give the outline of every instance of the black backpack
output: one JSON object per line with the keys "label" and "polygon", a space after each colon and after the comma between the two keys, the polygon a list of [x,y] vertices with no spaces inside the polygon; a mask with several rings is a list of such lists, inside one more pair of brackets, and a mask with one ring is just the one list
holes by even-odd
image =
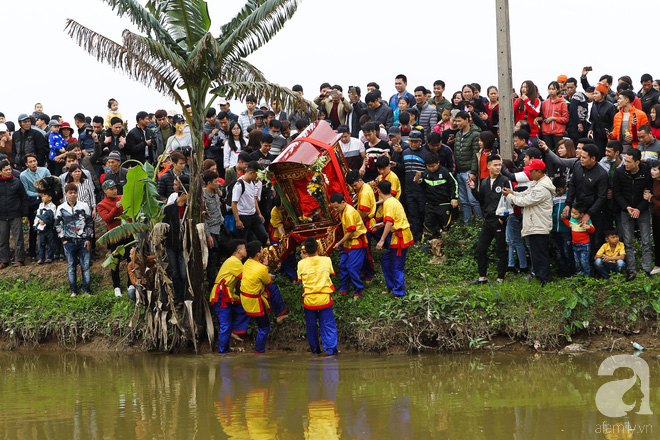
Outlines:
{"label": "black backpack", "polygon": [[232,212],[231,204],[232,206],[232,200],[233,190],[236,184],[240,182],[242,188],[241,197],[245,191],[245,181],[239,178],[228,186],[226,189],[225,200],[224,205],[227,212],[222,215],[228,215],[226,214]]}

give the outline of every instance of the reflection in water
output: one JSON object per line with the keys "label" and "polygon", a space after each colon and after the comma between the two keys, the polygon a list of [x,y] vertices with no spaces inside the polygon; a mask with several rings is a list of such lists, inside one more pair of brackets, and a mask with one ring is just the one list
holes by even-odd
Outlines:
{"label": "reflection in water", "polygon": [[[607,419],[596,411],[594,398],[599,386],[609,379],[597,376],[598,367],[605,355],[570,357],[496,354],[403,356],[344,355],[330,358],[295,354],[176,356],[156,354],[120,355],[71,353],[0,353],[0,391],[4,408],[0,411],[0,439],[91,439],[100,438],[227,439],[320,439],[324,440],[385,439],[588,439],[632,439],[657,438],[660,427],[655,417],[632,414],[622,419]],[[657,413],[660,391],[652,387],[651,410]],[[634,386],[623,398],[629,404],[640,396]],[[648,359],[652,378],[659,361]],[[617,378],[629,377],[624,370]]]}

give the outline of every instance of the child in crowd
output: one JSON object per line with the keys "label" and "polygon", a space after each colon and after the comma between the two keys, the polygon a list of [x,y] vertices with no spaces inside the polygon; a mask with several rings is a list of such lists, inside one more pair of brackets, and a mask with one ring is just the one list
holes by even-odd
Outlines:
{"label": "child in crowd", "polygon": [[575,272],[575,264],[572,246],[572,235],[570,227],[563,222],[561,216],[566,203],[566,195],[567,187],[565,177],[555,177],[552,182],[556,189],[556,193],[553,199],[553,225],[552,234],[557,258],[559,266],[559,271],[562,276],[572,276]]}
{"label": "child in crowd", "polygon": [[433,130],[441,135],[444,130],[452,128],[451,127],[451,110],[446,108],[442,110],[441,119],[436,125]]}
{"label": "child in crowd", "polygon": [[53,194],[50,192],[45,192],[41,194],[42,201],[37,210],[34,222],[34,226],[38,233],[38,237],[39,259],[37,264],[51,264],[54,258],[54,253],[58,250],[59,246],[55,229],[55,216],[57,208],[53,201]]}
{"label": "child in crowd", "polygon": [[410,101],[408,97],[404,96],[399,99],[398,106],[398,108],[393,112],[394,123],[395,127],[400,125],[399,120],[400,113],[406,110],[410,105]]}
{"label": "child in crowd", "polygon": [[298,278],[303,284],[303,302],[305,317],[307,338],[312,352],[319,355],[321,351],[318,340],[317,320],[323,348],[328,355],[338,355],[336,323],[332,307],[333,303],[331,296],[334,287],[330,277],[335,274],[331,259],[326,256],[318,256],[318,243],[315,238],[309,237],[304,241],[301,254],[302,259],[298,264]]}
{"label": "child in crowd", "polygon": [[609,278],[609,272],[623,273],[626,267],[625,260],[626,253],[624,244],[619,241],[619,236],[617,230],[608,230],[605,235],[606,242],[601,247],[595,255],[595,267],[603,278]]}
{"label": "child in crowd", "polygon": [[109,129],[111,126],[111,122],[112,118],[116,117],[124,120],[124,119],[118,109],[118,102],[115,98],[110,98],[107,104],[108,111],[105,118],[106,124],[106,129]]}
{"label": "child in crowd", "polygon": [[[49,160],[52,161],[54,160],[56,156],[66,153],[66,149],[67,143],[59,132],[61,125],[57,120],[51,120],[48,125],[50,130],[49,139]],[[61,170],[61,164],[55,163],[59,165],[59,169]]]}
{"label": "child in crowd", "polygon": [[247,244],[247,262],[244,264],[240,289],[240,295],[241,303],[247,316],[254,317],[258,328],[254,349],[255,353],[264,353],[270,326],[268,314],[271,310],[271,304],[278,323],[287,317],[288,310],[281,297],[279,289],[273,282],[274,278],[268,271],[268,261],[264,256],[261,242],[257,240]]}
{"label": "child in crowd", "polygon": [[590,274],[590,255],[591,247],[589,234],[594,233],[595,229],[590,218],[587,227],[582,226],[581,221],[587,209],[581,203],[575,203],[571,211],[571,219],[562,219],[565,225],[571,229],[572,235],[572,243],[573,251],[577,272],[583,276],[588,277]]}
{"label": "child in crowd", "polygon": [[439,164],[439,158],[436,152],[429,152],[425,158],[425,162],[427,170],[420,175],[415,176],[415,181],[421,185],[425,192],[426,199],[424,225],[424,239],[428,239],[437,238],[442,230],[448,227],[452,218],[452,210],[458,206],[458,186],[456,180],[450,172]]}

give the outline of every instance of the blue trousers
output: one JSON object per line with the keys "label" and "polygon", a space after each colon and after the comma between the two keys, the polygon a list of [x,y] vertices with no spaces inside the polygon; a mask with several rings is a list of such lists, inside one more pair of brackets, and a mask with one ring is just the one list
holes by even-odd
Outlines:
{"label": "blue trousers", "polygon": [[90,253],[84,245],[85,241],[84,239],[67,239],[67,243],[63,245],[68,265],[68,279],[71,293],[78,293],[77,282],[77,266],[80,265],[82,276],[82,286],[83,292],[88,293],[90,292],[91,286]]}
{"label": "blue trousers", "polygon": [[515,267],[515,257],[517,254],[520,269],[526,269],[528,264],[525,247],[521,234],[521,229],[522,215],[514,215],[509,216],[507,220],[506,231],[506,242],[509,247],[508,254],[508,267]]}
{"label": "blue trousers", "polygon": [[[265,349],[267,337],[269,333],[270,325],[268,314],[261,315],[263,316],[254,317],[256,323],[258,327],[254,351],[257,353],[263,353]],[[288,311],[287,307],[283,301],[279,288],[273,284],[266,287],[269,293],[269,304],[273,313],[277,316],[285,315]]]}
{"label": "blue trousers", "polygon": [[348,293],[350,286],[351,281],[354,287],[354,293],[358,295],[362,294],[364,287],[364,283],[361,277],[361,271],[367,258],[367,250],[364,248],[352,249],[348,251],[342,250],[340,261],[340,276],[339,293],[344,294]]}
{"label": "blue trousers", "polygon": [[320,330],[321,340],[325,352],[329,355],[335,355],[338,353],[337,346],[337,332],[335,319],[332,306],[321,309],[304,309],[308,342],[313,353],[318,354],[322,353],[319,344],[319,331],[317,328],[317,320]]}
{"label": "blue trousers", "polygon": [[230,341],[231,333],[241,334],[246,332],[247,330],[249,319],[240,303],[229,305],[226,307],[221,307],[221,303],[217,302],[213,306],[219,321],[218,337],[220,353],[226,353],[230,352]]}
{"label": "blue trousers", "polygon": [[[375,274],[375,270],[372,262],[368,257],[368,255],[365,255],[365,259],[364,264],[362,267],[362,271],[366,279],[370,280],[374,278]],[[371,244],[372,238],[376,237],[371,232],[367,232],[366,236],[368,245],[368,254],[372,256],[371,249],[372,249]],[[660,244],[660,239],[659,242]]]}
{"label": "blue trousers", "polygon": [[610,272],[623,273],[626,267],[625,260],[618,260],[615,262],[604,262],[601,258],[595,259],[594,265],[597,270],[603,278],[609,278]]}
{"label": "blue trousers", "polygon": [[[401,250],[389,247],[381,260],[381,265],[388,290],[392,291],[394,295],[402,297],[406,295],[405,288],[404,275],[405,267],[405,263],[407,248],[402,249]],[[400,255],[396,255],[400,250]]]}
{"label": "blue trousers", "polygon": [[586,277],[590,276],[590,259],[591,243],[572,243],[573,251],[576,267],[578,274],[582,275]]}
{"label": "blue trousers", "polygon": [[569,276],[575,274],[575,264],[572,246],[572,236],[571,231],[564,231],[560,232],[554,231],[552,233],[557,258],[559,266],[560,274]]}
{"label": "blue trousers", "polygon": [[458,185],[459,195],[459,199],[463,212],[464,220],[466,224],[469,222],[472,216],[479,217],[483,217],[479,203],[473,195],[470,188],[467,185],[467,180],[469,177],[470,171],[456,174]]}

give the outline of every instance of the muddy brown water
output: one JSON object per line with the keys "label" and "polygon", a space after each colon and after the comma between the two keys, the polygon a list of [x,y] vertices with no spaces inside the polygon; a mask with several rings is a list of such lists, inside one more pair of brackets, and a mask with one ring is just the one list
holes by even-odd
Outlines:
{"label": "muddy brown water", "polygon": [[595,397],[601,385],[632,376],[632,370],[620,367],[613,376],[598,376],[598,368],[610,353],[586,354],[574,356],[494,353],[435,355],[365,355],[343,354],[333,358],[284,353],[215,355],[111,354],[58,352],[0,352],[0,439],[319,439],[634,439],[660,438],[660,361],[653,354],[642,354],[650,369],[650,415],[635,415],[644,396],[640,381],[622,396],[621,402],[638,405],[624,417],[611,418],[599,413]]}

